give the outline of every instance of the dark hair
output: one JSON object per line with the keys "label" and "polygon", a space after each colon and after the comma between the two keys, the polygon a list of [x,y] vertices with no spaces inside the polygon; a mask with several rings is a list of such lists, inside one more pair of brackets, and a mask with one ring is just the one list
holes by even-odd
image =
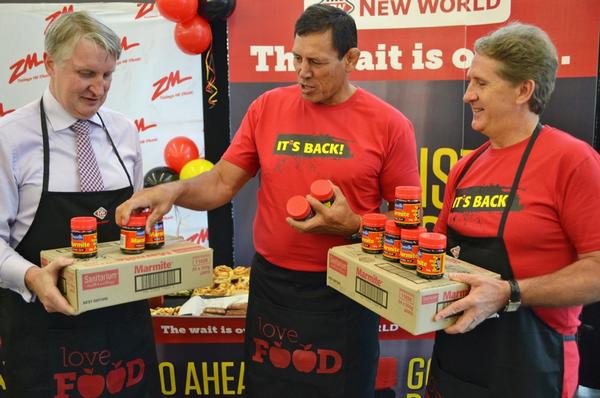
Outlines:
{"label": "dark hair", "polygon": [[339,8],[322,4],[315,4],[306,9],[296,22],[294,33],[295,36],[301,36],[312,33],[321,33],[331,29],[332,35],[333,47],[338,51],[338,55],[340,59],[346,54],[348,50],[357,46],[357,31],[355,22],[353,18],[343,10]]}
{"label": "dark hair", "polygon": [[551,96],[554,88],[558,64],[557,53],[555,47],[546,33],[536,26],[514,22],[478,39],[475,43],[475,51],[479,54],[495,59],[501,63],[500,70],[496,72],[504,79],[515,84],[531,79],[535,82],[534,92],[529,102],[529,109],[538,115],[542,113]]}

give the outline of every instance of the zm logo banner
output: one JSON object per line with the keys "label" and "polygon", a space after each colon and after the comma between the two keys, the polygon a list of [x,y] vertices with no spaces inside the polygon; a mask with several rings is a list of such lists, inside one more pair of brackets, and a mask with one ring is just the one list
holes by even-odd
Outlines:
{"label": "zm logo banner", "polygon": [[[483,186],[466,188],[457,190],[452,206],[452,212],[458,213],[465,212],[495,212],[502,211],[506,208],[510,190],[510,188],[496,185],[494,186]],[[517,191],[511,207],[511,211],[520,211],[523,207],[520,203],[520,199]]]}
{"label": "zm logo banner", "polygon": [[307,157],[334,158],[353,158],[350,147],[345,141],[336,139],[328,135],[321,135],[315,136],[311,135],[289,134],[279,134],[276,140],[274,150],[274,155],[287,155]]}

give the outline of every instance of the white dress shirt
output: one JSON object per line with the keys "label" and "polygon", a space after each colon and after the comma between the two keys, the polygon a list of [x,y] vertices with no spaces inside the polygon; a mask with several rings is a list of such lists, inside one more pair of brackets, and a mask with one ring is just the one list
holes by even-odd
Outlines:
{"label": "white dress shirt", "polygon": [[[33,221],[42,192],[43,172],[43,148],[39,104],[39,99],[0,119],[0,288],[7,288],[17,292],[27,301],[32,300],[32,295],[24,284],[25,271],[33,265],[14,250],[25,235]],[[73,192],[80,192],[75,134],[69,127],[77,120],[66,112],[47,88],[43,95],[44,106],[48,124],[50,163],[48,191]],[[132,179],[135,191],[141,189],[143,182],[142,156],[137,130],[134,124],[121,114],[102,107],[99,112],[126,168]],[[127,177],[107,138],[98,115],[91,118],[90,138],[104,183],[105,190],[119,189],[129,185]]]}

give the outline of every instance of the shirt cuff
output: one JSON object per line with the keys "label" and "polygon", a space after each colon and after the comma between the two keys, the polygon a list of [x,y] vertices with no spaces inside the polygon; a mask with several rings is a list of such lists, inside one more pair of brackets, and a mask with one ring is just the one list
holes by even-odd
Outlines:
{"label": "shirt cuff", "polygon": [[0,278],[2,287],[9,289],[20,295],[27,302],[34,302],[36,297],[25,285],[25,274],[29,268],[37,266],[19,256],[14,256],[13,258],[6,261],[2,267],[2,274]]}

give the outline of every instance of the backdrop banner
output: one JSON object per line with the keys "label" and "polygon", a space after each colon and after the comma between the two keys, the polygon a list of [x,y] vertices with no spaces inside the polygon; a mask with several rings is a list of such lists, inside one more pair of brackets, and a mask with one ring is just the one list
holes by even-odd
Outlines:
{"label": "backdrop banner", "polygon": [[[50,81],[44,67],[44,36],[50,24],[64,13],[85,10],[113,29],[121,38],[122,53],[113,77],[112,85],[105,105],[124,114],[136,123],[142,148],[145,174],[154,167],[166,166],[164,150],[170,140],[177,137],[188,137],[197,146],[200,157],[204,157],[204,135],[202,79],[203,64],[200,56],[185,55],[176,45],[173,34],[175,24],[161,17],[154,4],[138,3],[73,3],[67,4],[0,4],[0,23],[3,28],[3,40],[0,49],[0,118],[9,114],[19,107],[39,99]],[[164,219],[166,233],[175,234],[208,246],[207,212],[196,212],[175,207]]]}
{"label": "backdrop banner", "polygon": [[[234,396],[243,398],[245,391],[245,365],[243,361],[245,323],[244,318],[228,317],[154,317],[153,322],[159,360],[159,373],[162,395],[166,397],[187,397],[191,396],[214,397]],[[429,370],[433,333],[415,337],[405,332],[396,325],[382,319],[379,326],[380,346],[380,358],[377,376],[376,398],[393,397],[418,398],[422,397]],[[294,366],[294,353],[276,353],[277,347],[271,347],[268,355],[282,357],[290,356],[291,360],[289,366]],[[315,371],[317,355],[312,348],[310,351],[299,350],[303,355],[314,355]]]}
{"label": "backdrop banner", "polygon": [[[444,188],[450,168],[464,155],[484,142],[484,137],[471,129],[471,109],[461,101],[466,87],[466,73],[473,57],[473,44],[476,39],[510,21],[535,24],[547,32],[557,47],[559,59],[558,78],[554,94],[542,117],[542,122],[558,127],[592,144],[594,139],[594,122],[596,107],[600,12],[600,2],[593,0],[399,0],[262,0],[238,2],[236,12],[229,18],[231,122],[233,136],[251,102],[263,92],[279,86],[292,84],[296,81],[292,53],[294,22],[305,8],[314,3],[324,3],[343,8],[355,18],[359,31],[358,44],[361,54],[357,69],[351,76],[353,83],[377,95],[405,114],[413,123],[416,135],[420,174],[423,191],[424,221],[428,228],[432,229],[443,202]],[[424,397],[423,387],[427,377],[426,371],[432,345],[430,340],[401,340],[392,342],[381,340],[381,359],[387,358],[390,349],[398,360],[398,365],[407,371],[393,388],[394,395],[379,395],[412,398]],[[250,264],[253,255],[252,225],[256,207],[256,194],[260,178],[253,178],[234,199],[234,256],[237,264]]]}
{"label": "backdrop banner", "polygon": [[[249,104],[260,94],[272,88],[295,82],[292,53],[294,22],[307,6],[317,3],[330,4],[344,9],[355,18],[359,31],[358,44],[361,54],[356,71],[351,76],[355,84],[377,95],[404,113],[413,123],[416,135],[426,224],[431,229],[442,205],[444,188],[450,167],[463,155],[484,142],[484,136],[470,129],[471,109],[462,102],[467,70],[473,57],[473,42],[479,37],[513,20],[538,25],[547,32],[557,47],[559,59],[558,79],[555,91],[542,117],[542,121],[566,131],[588,142],[593,143],[598,63],[598,43],[600,20],[600,2],[592,0],[287,0],[238,1],[236,12],[229,18],[231,119],[232,135],[236,131]],[[254,178],[234,200],[235,257],[238,264],[249,264],[254,252],[252,241],[252,223],[255,211],[258,179]]]}

